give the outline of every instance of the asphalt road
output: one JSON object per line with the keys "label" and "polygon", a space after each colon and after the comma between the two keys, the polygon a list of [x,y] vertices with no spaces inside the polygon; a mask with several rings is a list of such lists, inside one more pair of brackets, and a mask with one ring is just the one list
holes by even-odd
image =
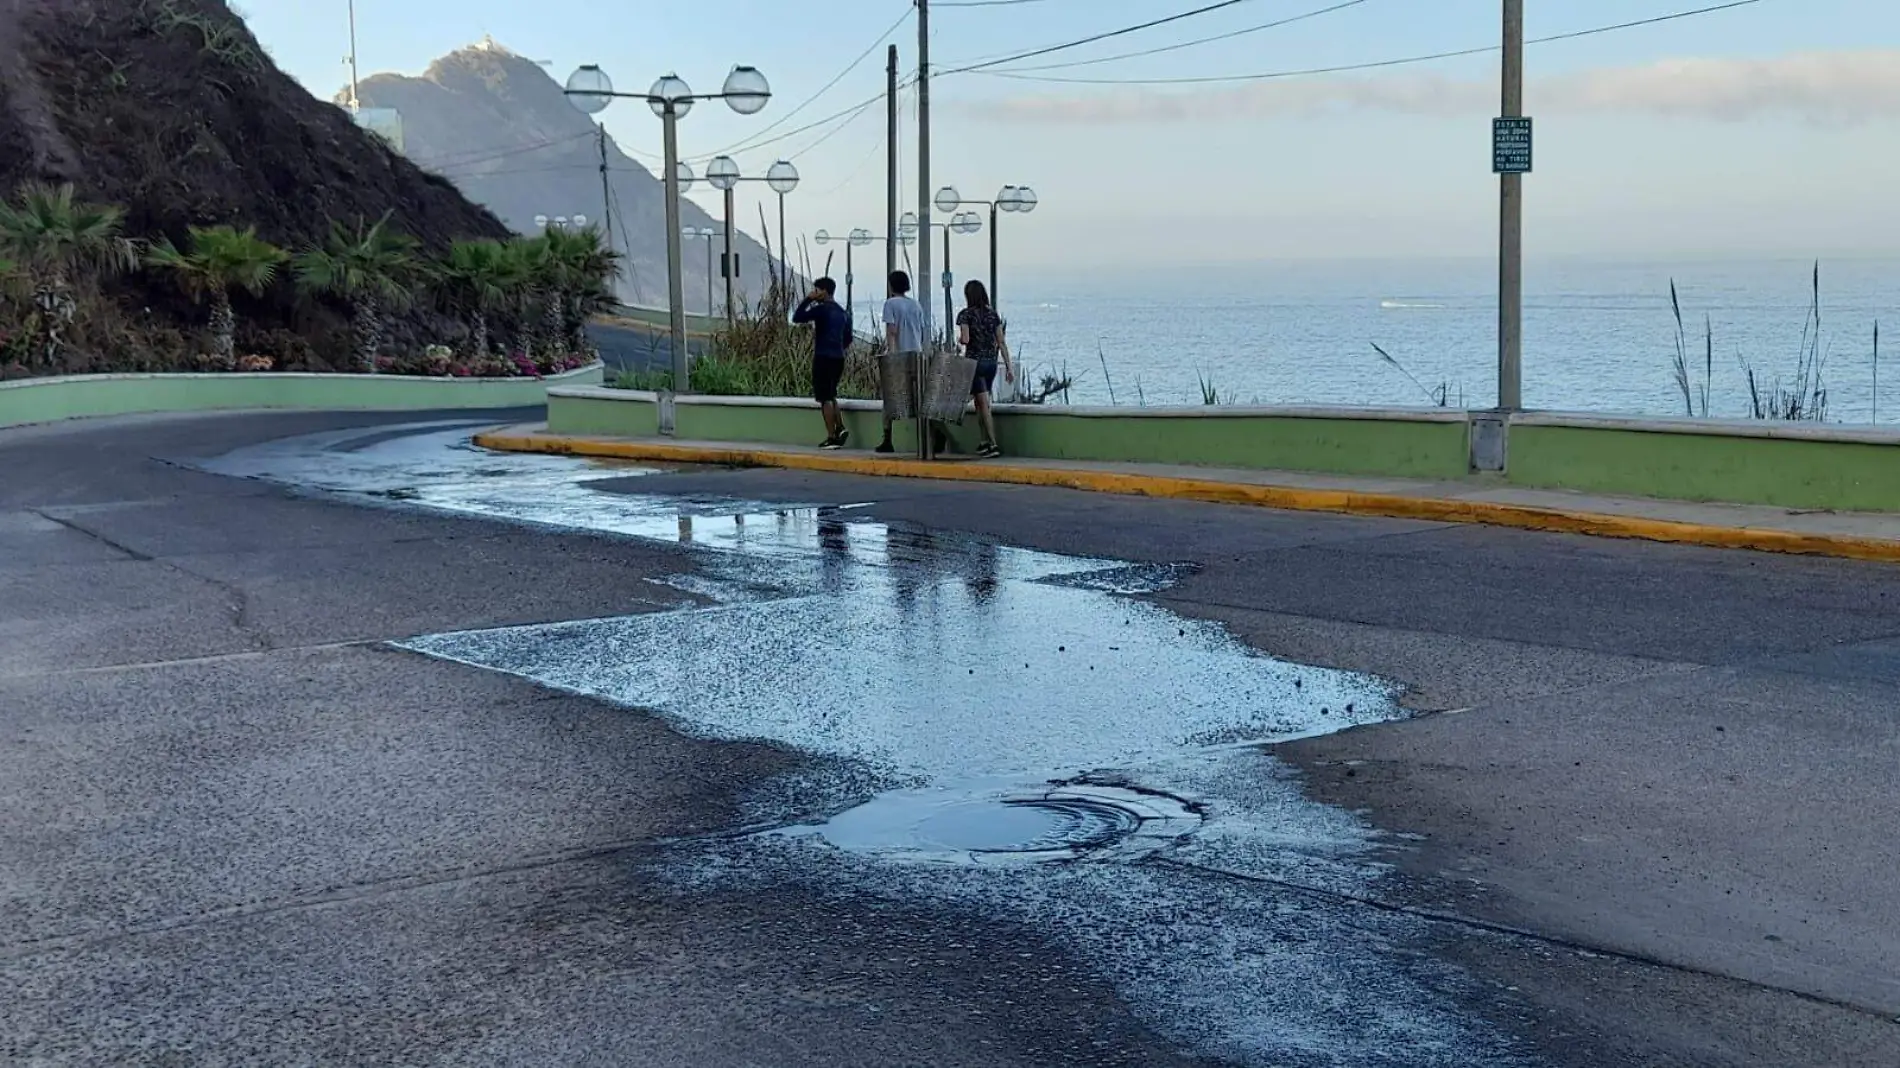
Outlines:
{"label": "asphalt road", "polygon": [[[1900,570],[1873,565],[1038,490],[758,471],[668,471],[621,479],[588,499],[625,496],[609,527],[551,512],[570,491],[496,469],[495,489],[430,495],[427,463],[382,489],[339,497],[196,468],[277,438],[422,418],[285,414],[107,421],[0,432],[0,890],[0,1060],[23,1063],[433,1063],[781,1065],[1891,1065],[1900,1062],[1900,898],[1890,892],[1900,744]],[[828,813],[877,773],[845,758],[860,721],[805,707],[724,732],[685,707],[650,716],[598,698],[588,677],[550,688],[531,680],[590,656],[585,626],[567,651],[490,671],[536,625],[618,619],[604,671],[636,690],[669,669],[657,646],[613,642],[755,617],[694,657],[752,642],[734,676],[757,706],[810,681],[775,669],[833,648],[844,662],[890,627],[930,628],[950,596],[917,577],[952,571],[974,605],[995,592],[1054,631],[1101,607],[1107,594],[1038,593],[1030,572],[1053,554],[1186,567],[1144,598],[1151,609],[1291,661],[1393,679],[1416,715],[1219,758],[1265,811],[1304,814],[1240,851],[1230,830],[1177,856],[979,875],[850,859],[740,833]],[[1046,691],[1020,679],[981,695],[1010,733],[989,742],[980,725],[920,755],[1041,742],[1040,704],[1085,679],[1078,664]],[[727,501],[842,506],[811,535],[840,548],[812,563],[799,530],[765,538],[716,519]],[[345,437],[302,469],[315,481],[375,454],[391,434]],[[984,641],[1014,617],[974,615],[951,636],[953,665]],[[429,634],[469,664],[392,648]],[[833,616],[834,606],[874,596],[895,615]],[[1104,701],[1102,734],[1141,726]],[[683,543],[686,511],[700,514],[699,546]]]}
{"label": "asphalt road", "polygon": [[[595,322],[588,325],[589,335],[611,372],[637,372],[669,369],[671,365],[670,334],[657,331],[650,331]],[[706,339],[688,337],[689,352],[695,356],[704,355]]]}

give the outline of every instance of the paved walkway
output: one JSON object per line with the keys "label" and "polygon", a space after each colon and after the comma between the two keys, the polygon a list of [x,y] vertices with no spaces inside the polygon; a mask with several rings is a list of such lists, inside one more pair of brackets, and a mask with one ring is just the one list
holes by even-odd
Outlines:
{"label": "paved walkway", "polygon": [[477,437],[480,443],[494,449],[651,461],[789,468],[837,473],[1044,486],[1299,510],[1479,524],[1721,547],[1900,562],[1900,514],[1837,512],[1609,496],[1519,487],[1481,478],[1445,481],[1175,465],[1028,459],[977,460],[958,456],[926,464],[911,457],[750,443],[553,435],[541,423],[499,429]]}

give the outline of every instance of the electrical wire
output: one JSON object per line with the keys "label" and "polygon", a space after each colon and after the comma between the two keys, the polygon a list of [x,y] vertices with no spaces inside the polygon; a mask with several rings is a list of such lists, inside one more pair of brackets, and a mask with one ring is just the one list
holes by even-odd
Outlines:
{"label": "electrical wire", "polygon": [[1145,57],[1236,38],[1309,20],[1363,4],[1368,0],[1345,0],[1323,8],[1223,33],[1148,49],[1101,57],[1025,67],[1010,67],[1008,73],[1023,73],[1079,67]]}
{"label": "electrical wire", "polygon": [[489,148],[474,150],[464,150],[443,154],[433,158],[412,160],[419,166],[428,169],[439,169],[469,166],[562,145],[597,135],[591,128],[584,133],[559,138],[555,138],[497,149]]}
{"label": "electrical wire", "polygon": [[[1237,75],[1164,78],[1083,78],[1012,73],[1003,71],[980,70],[975,72],[995,77],[1026,81],[1098,85],[1183,85],[1236,83],[1371,70],[1499,52],[1501,44],[1483,46],[1368,62]],[[1752,5],[1763,0],[1731,0],[1723,3],[1653,17],[1530,39],[1525,44],[1542,44],[1574,39],[1704,15]]]}
{"label": "electrical wire", "polygon": [[1014,6],[1046,2],[1046,0],[954,0],[954,2],[936,2],[932,1],[932,9],[951,8],[976,8]]}
{"label": "electrical wire", "polygon": [[1054,53],[1153,28],[1235,6],[1253,0],[1219,0],[1204,6],[1067,42],[1035,49],[1004,57],[981,61],[937,72],[943,75],[965,73]]}
{"label": "electrical wire", "polygon": [[884,45],[891,36],[912,17],[913,9],[907,6],[902,15],[881,34],[841,71],[806,99],[771,123],[731,146],[697,159],[709,159],[746,150],[758,138],[775,130],[810,106],[833,88],[867,59],[879,46]]}

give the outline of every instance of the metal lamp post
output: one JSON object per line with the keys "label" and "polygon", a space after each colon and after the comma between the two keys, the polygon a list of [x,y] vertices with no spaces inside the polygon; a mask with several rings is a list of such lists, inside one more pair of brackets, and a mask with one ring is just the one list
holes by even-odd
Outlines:
{"label": "metal lamp post", "polygon": [[[978,232],[983,227],[981,218],[976,212],[957,212],[949,222],[932,222],[928,224],[943,233],[944,264],[940,282],[943,290],[945,316],[943,322],[944,336],[946,340],[951,337],[951,329],[954,322],[954,276],[952,271],[950,234],[968,234]],[[906,213],[900,220],[900,234],[915,234],[918,229],[918,221],[915,213]],[[940,208],[943,203],[941,193],[938,202]]]}
{"label": "metal lamp post", "polygon": [[678,393],[687,391],[690,384],[689,348],[685,334],[680,203],[681,189],[676,121],[688,114],[696,100],[722,99],[739,115],[753,115],[764,109],[771,97],[769,82],[755,67],[733,66],[719,93],[695,95],[684,81],[671,72],[655,81],[646,94],[617,93],[609,76],[597,65],[589,64],[574,71],[564,90],[576,108],[590,116],[602,112],[616,99],[643,99],[662,121],[665,153],[665,204],[668,252],[669,300],[674,388]]}
{"label": "metal lamp post", "polygon": [[778,195],[780,267],[778,274],[779,284],[790,300],[788,267],[789,251],[786,245],[785,196],[797,188],[800,178],[796,166],[786,159],[772,165],[764,178],[743,177],[736,161],[728,156],[718,156],[708,164],[707,180],[724,194],[724,219],[728,238],[726,272],[728,295],[728,319],[733,317],[731,290],[732,278],[738,273],[734,267],[730,238],[734,230],[734,190],[741,181],[764,181]]}
{"label": "metal lamp post", "polygon": [[769,167],[765,180],[778,198],[780,266],[779,273],[780,288],[790,302],[789,267],[789,253],[786,230],[785,197],[799,185],[800,177],[797,167],[788,160],[780,160]]}
{"label": "metal lamp post", "polygon": [[989,287],[993,307],[999,305],[997,273],[999,212],[1032,213],[1039,204],[1039,197],[1029,186],[1003,186],[993,200],[966,200],[953,186],[946,186],[937,192],[933,202],[939,211],[950,213],[961,207],[988,207],[990,215],[990,244]]}
{"label": "metal lamp post", "polygon": [[876,239],[868,229],[854,227],[844,238],[833,238],[828,231],[820,229],[813,234],[813,242],[823,247],[836,239],[844,242],[846,254],[846,265],[845,282],[847,299],[846,307],[855,331],[853,251],[855,247],[867,246]]}

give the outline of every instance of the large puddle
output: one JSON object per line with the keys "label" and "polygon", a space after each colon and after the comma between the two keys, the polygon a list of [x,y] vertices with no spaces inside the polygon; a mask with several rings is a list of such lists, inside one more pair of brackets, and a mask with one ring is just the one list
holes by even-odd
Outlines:
{"label": "large puddle", "polygon": [[1100,967],[1157,1027],[1207,1054],[1238,1064],[1445,1065],[1520,1063],[1511,1045],[1454,1008],[1461,978],[1410,947],[1426,936],[1409,917],[1351,907],[1381,875],[1371,831],[1352,815],[1309,802],[1262,745],[1399,717],[1390,685],[1365,676],[1281,662],[1242,645],[1218,625],[1185,619],[1136,596],[1164,588],[1181,569],[1024,550],[971,537],[877,523],[864,510],[639,494],[639,469],[473,450],[465,423],[316,435],[236,452],[211,469],[415,507],[668,542],[693,549],[691,574],[671,579],[697,606],[642,615],[415,637],[401,647],[651,712],[695,736],[776,743],[818,757],[811,770],[762,789],[750,806],[764,832],[685,850],[665,874],[684,889],[797,881],[823,894],[932,900],[983,920],[1025,922]]}

